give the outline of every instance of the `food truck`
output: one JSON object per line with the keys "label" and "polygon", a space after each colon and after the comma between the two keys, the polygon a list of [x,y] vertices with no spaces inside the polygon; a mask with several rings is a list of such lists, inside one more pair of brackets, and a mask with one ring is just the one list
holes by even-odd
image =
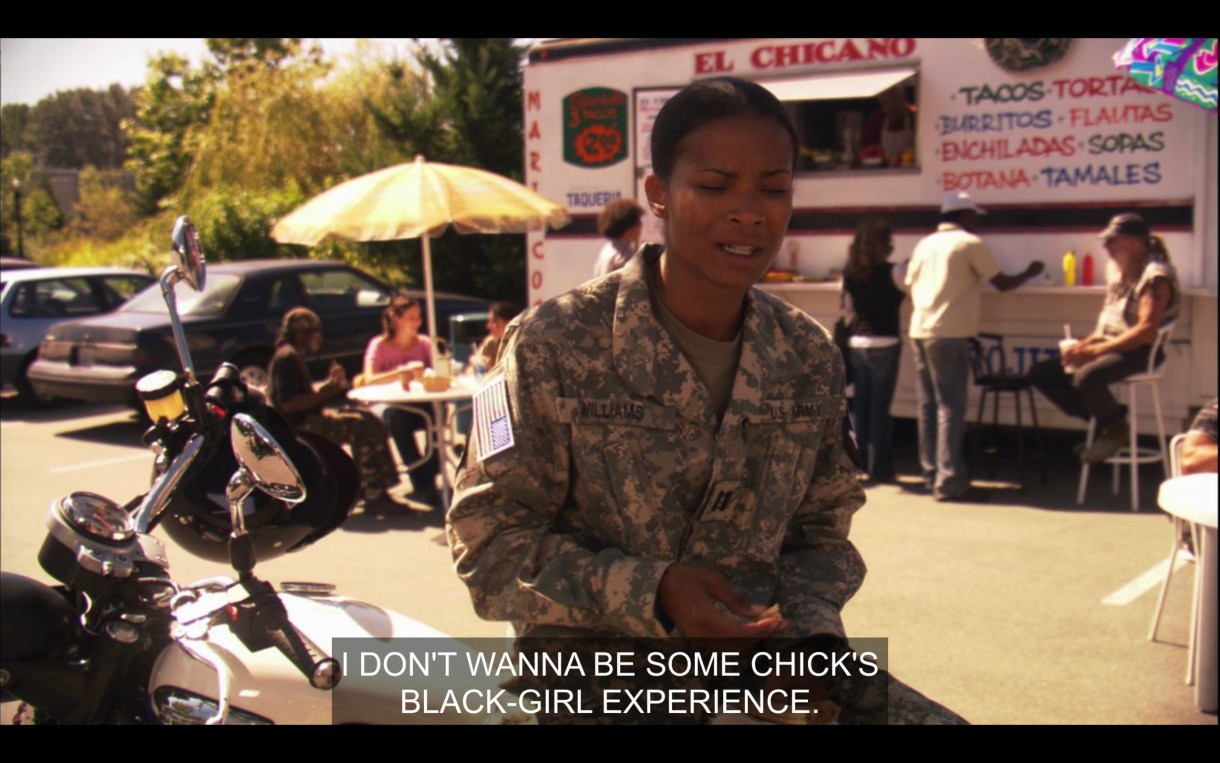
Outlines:
{"label": "food truck", "polygon": [[[528,295],[533,305],[588,280],[603,242],[596,229],[597,214],[613,199],[634,198],[646,208],[643,183],[650,171],[649,136],[658,109],[681,87],[698,78],[727,74],[758,81],[788,105],[801,140],[790,229],[765,287],[829,326],[840,313],[839,280],[853,232],[866,216],[884,217],[894,228],[894,261],[907,260],[919,239],[935,229],[943,194],[963,189],[988,210],[979,230],[1004,272],[1017,273],[1035,259],[1045,262],[1046,273],[1013,292],[983,291],[983,330],[1004,336],[1012,370],[1021,371],[1056,350],[1066,323],[1077,338],[1092,332],[1104,298],[1108,257],[1096,235],[1115,213],[1140,212],[1166,244],[1183,286],[1183,313],[1170,339],[1161,391],[1168,431],[1182,431],[1195,410],[1217,394],[1217,116],[1197,106],[1146,88],[1115,68],[1113,57],[1127,41],[1122,38],[887,38],[557,39],[533,46],[523,71],[527,184],[566,207],[574,220],[561,230],[529,234]],[[911,119],[906,145],[879,147],[867,135],[884,100],[900,96]],[[910,352],[905,350],[893,409],[896,416],[915,416],[916,394]],[[1038,395],[1039,419],[1044,427],[1082,428]],[[1140,406],[1140,432],[1156,432],[1150,404]],[[644,241],[660,241],[660,226],[646,213]],[[1072,251],[1078,278],[1065,280],[1063,260]],[[1092,261],[1092,283],[1084,283],[1084,261]],[[906,299],[903,327],[911,313]]]}

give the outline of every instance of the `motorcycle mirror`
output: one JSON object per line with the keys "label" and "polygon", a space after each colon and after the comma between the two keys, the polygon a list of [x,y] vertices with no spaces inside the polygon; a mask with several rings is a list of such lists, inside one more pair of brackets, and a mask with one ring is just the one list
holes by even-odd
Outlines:
{"label": "motorcycle mirror", "polygon": [[206,281],[205,259],[197,231],[188,216],[180,216],[175,222],[172,238],[174,264],[164,270],[160,280],[160,284],[169,315],[177,352],[186,378],[186,387],[189,393],[188,402],[192,415],[201,416],[202,396],[190,390],[196,390],[194,370],[184,332],[176,306],[175,285],[180,281],[185,281],[194,291],[202,291]]}
{"label": "motorcycle mirror", "polygon": [[202,291],[206,282],[206,271],[205,258],[197,231],[189,217],[184,215],[177,219],[173,228],[172,239],[174,254],[174,263],[183,280],[195,291]]}
{"label": "motorcycle mirror", "polygon": [[298,504],[306,498],[304,483],[295,466],[278,442],[251,416],[239,413],[234,416],[231,428],[231,438],[234,455],[240,465],[244,477],[248,476],[254,487],[275,498],[290,504]]}

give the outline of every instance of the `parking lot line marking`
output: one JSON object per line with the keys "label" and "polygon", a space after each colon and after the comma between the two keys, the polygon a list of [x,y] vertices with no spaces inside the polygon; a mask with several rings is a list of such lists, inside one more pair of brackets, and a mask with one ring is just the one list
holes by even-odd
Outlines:
{"label": "parking lot line marking", "polygon": [[[1168,563],[1167,557],[1102,599],[1102,605],[1124,606],[1134,601],[1150,590],[1161,584],[1165,577]],[[1176,558],[1175,567],[1175,572],[1188,562],[1183,554],[1179,553]]]}
{"label": "parking lot line marking", "polygon": [[52,473],[62,473],[92,468],[128,462],[140,459],[150,459],[150,454],[146,452],[128,455],[126,456],[68,465],[59,467],[49,470]]}

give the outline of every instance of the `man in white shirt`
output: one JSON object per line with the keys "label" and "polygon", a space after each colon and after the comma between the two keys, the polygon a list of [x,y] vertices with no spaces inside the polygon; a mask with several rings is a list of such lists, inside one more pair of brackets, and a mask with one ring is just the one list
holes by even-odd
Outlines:
{"label": "man in white shirt", "polygon": [[906,278],[914,308],[910,326],[919,395],[919,448],[923,478],[937,501],[983,501],[986,496],[972,489],[962,449],[964,435],[970,359],[969,340],[980,332],[980,294],[983,283],[988,281],[999,291],[1013,290],[1044,270],[1043,262],[1034,261],[1019,275],[1005,275],[1000,269],[986,244],[973,233],[980,216],[987,213],[964,191],[947,194],[941,205],[941,221],[936,232],[922,239],[913,252]]}

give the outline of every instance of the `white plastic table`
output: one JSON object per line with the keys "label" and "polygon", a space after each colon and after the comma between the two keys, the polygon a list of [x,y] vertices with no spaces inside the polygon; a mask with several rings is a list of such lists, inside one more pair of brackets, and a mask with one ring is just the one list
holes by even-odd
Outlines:
{"label": "white plastic table", "polygon": [[421,460],[429,458],[434,450],[440,451],[444,509],[448,509],[452,493],[451,468],[456,468],[453,437],[454,418],[463,408],[467,407],[477,388],[477,383],[472,377],[456,377],[450,389],[438,392],[426,392],[418,382],[413,382],[410,389],[404,389],[398,381],[359,387],[349,390],[347,394],[348,398],[370,404],[384,404],[402,408],[421,416],[426,423],[426,447]]}
{"label": "white plastic table", "polygon": [[1195,671],[1196,703],[1203,712],[1217,712],[1217,496],[1218,476],[1215,472],[1188,475],[1167,480],[1160,485],[1157,504],[1166,512],[1199,526],[1201,542],[1197,557],[1194,594],[1198,598],[1199,616],[1196,630],[1191,636],[1194,641],[1197,660]]}

